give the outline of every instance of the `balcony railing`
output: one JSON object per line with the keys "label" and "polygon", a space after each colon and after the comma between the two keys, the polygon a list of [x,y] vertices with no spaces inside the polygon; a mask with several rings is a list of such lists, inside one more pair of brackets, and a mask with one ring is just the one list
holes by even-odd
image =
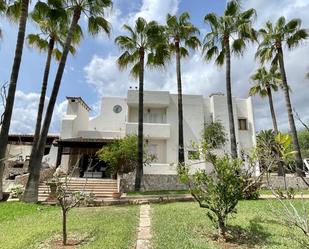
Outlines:
{"label": "balcony railing", "polygon": [[[170,103],[169,94],[169,92],[165,91],[144,91],[144,107],[154,107],[161,108],[168,107]],[[137,107],[139,102],[138,101],[138,91],[136,90],[129,90],[128,93],[127,102],[129,106],[133,106]]]}
{"label": "balcony railing", "polygon": [[[170,124],[156,123],[144,123],[143,126],[143,131],[144,137],[145,139],[149,138],[160,139],[166,139],[170,138]],[[126,123],[126,133],[127,135],[134,134],[138,135],[138,123],[134,123],[128,122],[130,123]]]}

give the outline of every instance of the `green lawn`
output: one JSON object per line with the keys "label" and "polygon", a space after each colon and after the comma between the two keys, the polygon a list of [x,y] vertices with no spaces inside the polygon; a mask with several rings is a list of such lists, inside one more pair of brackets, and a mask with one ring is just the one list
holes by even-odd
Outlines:
{"label": "green lawn", "polygon": [[[238,208],[238,212],[234,217],[229,220],[229,225],[234,232],[234,238],[229,245],[224,245],[213,242],[209,237],[216,232],[206,214],[206,210],[199,208],[198,204],[194,203],[186,203],[158,204],[152,205],[152,224],[154,237],[153,240],[154,249],[207,249],[230,248],[243,248],[292,249],[298,249],[302,247],[293,240],[294,236],[301,237],[301,233],[294,231],[278,224],[269,209],[269,201],[260,201],[240,201]],[[272,205],[280,205],[276,202],[272,201]],[[239,236],[241,230],[242,237]],[[309,201],[307,204],[309,209]]]}
{"label": "green lawn", "polygon": [[[90,242],[80,248],[121,249],[133,249],[136,238],[136,228],[138,224],[138,217],[139,211],[138,206],[111,206],[113,207],[83,208],[75,208],[69,213],[68,224],[68,234],[87,234],[91,236]],[[0,203],[0,249],[14,249],[37,248],[39,243],[53,236],[61,233],[61,213],[59,208],[55,207],[39,205],[32,205],[20,203]]]}

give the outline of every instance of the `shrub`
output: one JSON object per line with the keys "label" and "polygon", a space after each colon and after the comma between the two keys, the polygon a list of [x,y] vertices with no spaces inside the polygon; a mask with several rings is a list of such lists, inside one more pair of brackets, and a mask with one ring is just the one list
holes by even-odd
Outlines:
{"label": "shrub", "polygon": [[[109,164],[109,169],[113,175],[129,173],[134,171],[136,167],[138,158],[137,141],[137,136],[133,135],[125,137],[121,139],[116,140],[109,144],[105,146],[97,152],[99,159]],[[144,150],[144,163],[147,164],[155,160],[155,156],[147,154],[147,150]]]}
{"label": "shrub", "polygon": [[225,156],[222,158],[217,158],[216,156],[212,155],[210,160],[213,166],[214,171],[210,174],[203,170],[199,170],[191,176],[189,176],[189,168],[185,166],[179,166],[178,171],[181,181],[189,185],[191,194],[199,204],[201,208],[206,208],[208,217],[218,229],[219,235],[225,238],[227,229],[226,224],[229,215],[236,212],[236,206],[239,200],[243,198],[243,192],[245,188],[245,180],[241,169],[242,167],[242,161]]}

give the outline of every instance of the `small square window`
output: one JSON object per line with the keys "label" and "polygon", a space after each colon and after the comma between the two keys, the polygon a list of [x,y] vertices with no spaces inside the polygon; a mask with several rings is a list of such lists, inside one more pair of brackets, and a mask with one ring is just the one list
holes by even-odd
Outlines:
{"label": "small square window", "polygon": [[238,126],[239,130],[248,130],[247,123],[247,119],[241,118],[242,119],[238,119]]}
{"label": "small square window", "polygon": [[188,159],[191,160],[199,160],[200,158],[199,159],[199,155],[198,151],[194,150],[190,150],[189,152],[188,150]]}

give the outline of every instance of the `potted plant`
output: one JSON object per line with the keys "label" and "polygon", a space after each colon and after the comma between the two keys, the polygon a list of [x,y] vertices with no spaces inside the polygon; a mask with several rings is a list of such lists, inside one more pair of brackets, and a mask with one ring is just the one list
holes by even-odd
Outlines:
{"label": "potted plant", "polygon": [[10,189],[10,197],[13,199],[18,199],[16,198],[20,199],[22,197],[24,190],[24,186],[22,185],[17,185],[11,188]]}
{"label": "potted plant", "polygon": [[112,197],[115,199],[120,199],[121,195],[121,192],[115,191],[117,192],[113,192],[112,195]]}
{"label": "potted plant", "polygon": [[48,200],[56,200],[57,198],[57,192],[58,186],[62,185],[63,183],[56,178],[53,178],[45,184],[48,186],[49,186],[50,190],[49,197],[48,195]]}

